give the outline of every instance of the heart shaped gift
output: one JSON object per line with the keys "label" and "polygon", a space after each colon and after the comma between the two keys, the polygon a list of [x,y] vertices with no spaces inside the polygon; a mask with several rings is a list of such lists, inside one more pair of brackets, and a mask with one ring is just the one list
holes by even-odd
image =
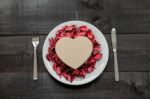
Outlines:
{"label": "heart shaped gift", "polygon": [[58,56],[65,64],[74,69],[76,69],[80,67],[90,56],[92,52],[93,47],[92,43],[87,37],[81,36],[79,37],[78,37],[74,39],[68,37],[64,37],[57,41],[55,48],[55,50]]}

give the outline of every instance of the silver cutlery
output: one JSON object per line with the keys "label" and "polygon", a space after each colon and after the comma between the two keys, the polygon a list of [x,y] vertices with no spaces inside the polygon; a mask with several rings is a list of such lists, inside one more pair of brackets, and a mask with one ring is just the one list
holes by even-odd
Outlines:
{"label": "silver cutlery", "polygon": [[39,37],[34,37],[32,38],[32,42],[34,49],[34,60],[33,73],[33,80],[37,80],[38,79],[37,72],[37,55],[36,50],[39,43]]}
{"label": "silver cutlery", "polygon": [[112,28],[111,33],[112,44],[114,55],[114,67],[115,77],[115,81],[119,81],[119,76],[118,67],[117,54],[117,42],[116,38],[117,40],[116,35],[116,29],[114,28]]}

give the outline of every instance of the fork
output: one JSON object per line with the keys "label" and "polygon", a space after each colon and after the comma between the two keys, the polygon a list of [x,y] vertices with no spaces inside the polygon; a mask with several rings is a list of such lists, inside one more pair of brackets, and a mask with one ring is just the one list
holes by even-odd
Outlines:
{"label": "fork", "polygon": [[114,67],[115,77],[115,81],[119,81],[119,76],[118,67],[117,54],[117,46],[116,33],[116,29],[114,28],[112,28],[111,35],[112,43],[114,55]]}
{"label": "fork", "polygon": [[32,42],[34,49],[34,60],[33,73],[33,80],[37,80],[38,79],[37,72],[37,55],[36,50],[39,43],[39,37],[34,37],[32,38]]}

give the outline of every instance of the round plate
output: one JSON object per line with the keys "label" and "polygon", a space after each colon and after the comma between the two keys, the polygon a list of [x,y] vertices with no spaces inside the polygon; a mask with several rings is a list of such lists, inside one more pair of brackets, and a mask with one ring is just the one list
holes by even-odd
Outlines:
{"label": "round plate", "polygon": [[[108,61],[109,53],[108,45],[106,40],[104,36],[101,31],[94,26],[89,23],[81,21],[67,21],[69,22],[65,22],[57,26],[50,32],[46,38],[45,43],[44,41],[43,52],[43,57],[44,63],[48,71],[54,78],[63,83],[71,85],[82,85],[90,82],[97,78],[103,71],[105,68]],[[53,69],[53,63],[48,61],[46,57],[46,55],[48,52],[48,47],[50,46],[49,42],[49,38],[54,37],[55,37],[56,34],[58,30],[59,30],[64,26],[66,25],[76,25],[77,27],[82,26],[86,26],[91,29],[98,43],[101,44],[101,53],[103,54],[102,58],[98,61],[96,63],[95,70],[93,72],[89,73],[86,74],[85,78],[80,78],[78,77],[73,80],[73,82],[68,81],[63,77],[60,78]]]}

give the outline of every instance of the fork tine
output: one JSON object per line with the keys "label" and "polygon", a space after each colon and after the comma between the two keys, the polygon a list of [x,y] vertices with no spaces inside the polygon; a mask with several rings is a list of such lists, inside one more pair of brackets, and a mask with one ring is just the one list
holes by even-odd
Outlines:
{"label": "fork tine", "polygon": [[32,37],[32,41],[39,41],[39,37]]}

